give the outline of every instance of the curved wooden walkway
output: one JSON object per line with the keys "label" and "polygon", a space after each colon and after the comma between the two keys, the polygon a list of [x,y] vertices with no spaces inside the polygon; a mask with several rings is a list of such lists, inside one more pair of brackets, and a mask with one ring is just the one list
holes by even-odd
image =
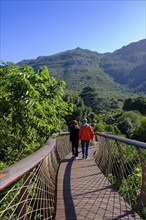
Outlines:
{"label": "curved wooden walkway", "polygon": [[127,205],[104,176],[99,169],[96,164],[93,156],[96,149],[96,146],[91,146],[89,150],[89,159],[81,159],[81,151],[79,154],[79,160],[74,160],[70,153],[63,161],[62,161],[58,172],[57,189],[57,201],[56,220],[103,220],[107,220],[111,219],[115,220],[122,219],[141,219],[138,215],[132,211],[128,204]]}

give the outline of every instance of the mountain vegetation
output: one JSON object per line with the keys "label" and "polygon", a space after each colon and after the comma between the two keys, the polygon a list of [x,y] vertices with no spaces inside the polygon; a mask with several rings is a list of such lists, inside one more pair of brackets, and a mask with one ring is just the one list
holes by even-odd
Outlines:
{"label": "mountain vegetation", "polygon": [[117,50],[112,53],[106,53],[102,54],[85,49],[78,48],[60,53],[50,56],[41,56],[36,59],[24,60],[18,63],[18,65],[27,64],[31,66],[36,70],[37,70],[45,65],[49,68],[50,74],[58,80],[64,80],[66,83],[66,90],[72,90],[73,92],[80,93],[85,86],[92,85],[96,88],[101,95],[106,94],[111,97],[111,92],[113,92],[113,97],[118,96],[125,97],[131,91],[137,93],[146,93],[146,38],[137,42],[132,43]]}
{"label": "mountain vegetation", "polygon": [[[106,55],[103,55],[103,57],[101,61],[101,65],[104,69],[106,73],[114,78],[115,81],[121,84],[129,86],[130,88],[134,88],[134,92],[135,90],[135,86],[137,87],[141,85],[144,79],[145,82],[146,80],[146,39],[145,39],[134,43],[132,43],[127,46],[125,46],[120,49]],[[145,92],[145,88],[142,87],[140,91]]]}

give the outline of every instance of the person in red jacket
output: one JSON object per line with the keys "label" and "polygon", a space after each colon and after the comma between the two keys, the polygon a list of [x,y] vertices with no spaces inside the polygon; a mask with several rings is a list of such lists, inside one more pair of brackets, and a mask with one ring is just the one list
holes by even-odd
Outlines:
{"label": "person in red jacket", "polygon": [[[80,126],[79,135],[79,140],[81,140],[82,154],[82,158],[86,158],[87,160],[88,156],[88,151],[90,143],[90,140],[92,140],[94,136],[93,130],[91,126],[88,123],[87,125],[87,120],[85,117],[82,122],[82,125]],[[85,151],[85,147],[86,145],[86,149]]]}

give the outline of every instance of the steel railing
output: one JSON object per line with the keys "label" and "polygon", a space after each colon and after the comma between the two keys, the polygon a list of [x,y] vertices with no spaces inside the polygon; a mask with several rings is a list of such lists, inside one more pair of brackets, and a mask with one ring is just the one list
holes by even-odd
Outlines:
{"label": "steel railing", "polygon": [[[0,180],[0,219],[5,220],[29,220],[54,219],[55,217],[56,203],[56,181],[57,173],[60,162],[71,150],[69,139],[69,133],[67,132],[55,136],[48,139],[47,143],[42,148],[32,155],[1,171]],[[130,206],[141,215],[143,219],[146,219],[146,147],[146,143],[144,143],[128,139],[115,136],[101,132],[95,132],[95,140],[97,140],[97,149],[94,156],[97,164],[103,173],[119,192]]]}
{"label": "steel railing", "polygon": [[95,156],[96,163],[103,173],[108,179],[115,187],[128,204],[137,212],[141,215],[143,219],[146,219],[146,143],[141,142],[124,138],[123,138],[102,132],[95,132],[95,136],[98,141],[97,150]]}
{"label": "steel railing", "polygon": [[22,220],[31,219],[35,220],[48,219],[54,219],[56,202],[56,176],[60,162],[70,151],[69,137],[68,133],[61,133],[60,135],[56,135],[48,139],[47,143],[42,148],[32,155],[23,160],[22,160],[6,169],[1,171],[0,184],[0,219],[5,220],[10,219],[14,220],[17,219]]}

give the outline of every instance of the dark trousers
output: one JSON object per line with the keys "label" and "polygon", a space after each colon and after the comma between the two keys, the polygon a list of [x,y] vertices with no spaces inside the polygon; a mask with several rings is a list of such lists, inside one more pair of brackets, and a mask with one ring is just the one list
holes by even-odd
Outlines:
{"label": "dark trousers", "polygon": [[78,157],[78,151],[79,141],[72,141],[72,154],[76,156],[74,157]]}

